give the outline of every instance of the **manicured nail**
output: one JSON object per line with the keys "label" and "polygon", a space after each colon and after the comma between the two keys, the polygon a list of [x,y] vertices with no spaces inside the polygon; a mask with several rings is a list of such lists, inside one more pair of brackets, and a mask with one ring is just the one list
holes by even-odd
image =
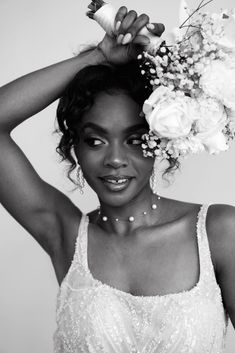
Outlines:
{"label": "manicured nail", "polygon": [[121,21],[118,21],[116,24],[115,31],[116,29],[116,33],[118,31],[121,25]]}
{"label": "manicured nail", "polygon": [[150,23],[146,25],[147,28],[151,30],[153,30],[155,27],[155,25]]}
{"label": "manicured nail", "polygon": [[132,38],[132,37],[131,33],[127,33],[122,40],[122,44],[124,45],[130,42]]}
{"label": "manicured nail", "polygon": [[121,34],[117,37],[117,42],[118,44],[122,44],[122,39],[123,41],[124,36],[125,35]]}

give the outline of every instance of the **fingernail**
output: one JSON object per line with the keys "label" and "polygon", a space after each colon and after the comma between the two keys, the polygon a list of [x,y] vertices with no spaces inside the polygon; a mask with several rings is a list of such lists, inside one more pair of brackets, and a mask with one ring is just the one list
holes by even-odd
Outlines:
{"label": "fingernail", "polygon": [[116,24],[115,31],[116,29],[116,33],[118,31],[121,25],[121,21],[118,21]]}
{"label": "fingernail", "polygon": [[131,33],[127,33],[122,40],[122,44],[124,45],[130,42],[132,38],[132,37]]}
{"label": "fingernail", "polygon": [[151,30],[153,30],[155,27],[155,25],[150,23],[146,25],[147,28]]}
{"label": "fingernail", "polygon": [[161,24],[158,24],[160,31],[163,32],[165,31],[165,27],[164,24],[160,23]]}
{"label": "fingernail", "polygon": [[146,36],[147,37],[143,38],[143,45],[148,45],[150,43],[150,39]]}
{"label": "fingernail", "polygon": [[121,44],[124,37],[123,33],[122,35],[121,33],[117,38],[117,43],[120,44]]}

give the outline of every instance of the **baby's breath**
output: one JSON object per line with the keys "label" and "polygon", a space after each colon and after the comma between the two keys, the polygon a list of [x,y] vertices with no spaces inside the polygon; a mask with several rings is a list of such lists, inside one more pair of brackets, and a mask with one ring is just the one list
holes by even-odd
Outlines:
{"label": "baby's breath", "polygon": [[[169,109],[177,99],[188,97],[192,98],[187,104],[195,104],[195,108],[200,101],[200,107],[194,109],[194,118],[191,129],[188,135],[174,138],[166,138],[155,131],[150,130],[148,134],[143,135],[143,143],[142,145],[144,156],[165,159],[184,157],[191,153],[197,153],[205,149],[210,149],[207,145],[208,141],[202,139],[203,135],[198,127],[207,125],[205,124],[197,125],[198,120],[205,118],[199,114],[212,111],[217,104],[218,108],[216,114],[221,114],[222,118],[217,120],[213,130],[218,134],[223,134],[228,142],[235,138],[235,122],[228,118],[225,125],[221,119],[224,118],[222,106],[226,109],[225,99],[220,96],[211,96],[205,91],[201,81],[205,71],[207,70],[213,62],[220,62],[226,67],[228,58],[233,61],[233,67],[235,67],[235,42],[232,50],[225,48],[220,43],[226,36],[224,21],[230,18],[231,13],[224,10],[219,14],[201,13],[199,10],[210,2],[202,1],[196,10],[189,12],[188,18],[178,29],[184,32],[183,36],[172,45],[169,45],[163,40],[154,53],[145,51],[138,57],[141,73],[145,78],[148,86],[150,86],[153,92],[161,87],[167,87],[167,96],[157,97],[157,102],[152,105],[152,111],[158,107],[167,100]],[[220,150],[226,150],[225,145]],[[180,32],[176,35],[180,37]],[[151,121],[150,112],[148,114]],[[231,16],[235,16],[233,12]],[[210,150],[214,153],[213,149]]]}

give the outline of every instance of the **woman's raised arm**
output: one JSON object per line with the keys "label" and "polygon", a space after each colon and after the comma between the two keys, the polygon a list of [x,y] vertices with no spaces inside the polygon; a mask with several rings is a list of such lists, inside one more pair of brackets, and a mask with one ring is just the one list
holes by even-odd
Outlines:
{"label": "woman's raised arm", "polygon": [[73,58],[66,60],[31,73],[19,78],[0,88],[0,134],[5,132],[9,133],[18,125],[27,119],[45,108],[59,97],[78,71],[88,65],[97,64],[105,60],[104,56],[101,51],[96,48],[93,48]]}
{"label": "woman's raised arm", "polygon": [[81,213],[73,204],[68,197],[41,179],[34,169],[27,158],[19,147],[13,140],[10,134],[13,129],[28,118],[46,107],[60,96],[65,88],[79,70],[87,65],[92,64],[100,63],[105,60],[101,50],[94,49],[83,53],[75,57],[34,72],[20,78],[0,88],[0,168],[1,172],[0,183],[0,202],[8,211],[39,243],[51,256],[56,246],[59,246],[61,229],[64,227],[63,219],[70,221],[72,216],[79,222]]}

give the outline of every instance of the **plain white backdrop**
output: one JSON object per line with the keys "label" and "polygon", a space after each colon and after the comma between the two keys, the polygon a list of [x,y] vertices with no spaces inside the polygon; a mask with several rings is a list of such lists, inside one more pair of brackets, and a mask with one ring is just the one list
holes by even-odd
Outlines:
{"label": "plain white backdrop", "polygon": [[[0,346],[0,353],[53,353],[52,336],[55,329],[55,305],[58,286],[50,260],[46,254],[22,227],[0,205]],[[77,52],[80,44],[96,43],[102,38],[103,32],[94,21],[89,20],[85,15],[88,1],[37,0],[0,0],[0,86],[27,73],[70,57]],[[230,150],[218,156],[208,156],[204,154],[192,157],[182,163],[182,173],[177,173],[174,184],[167,188],[159,179],[159,193],[164,196],[197,203],[223,203],[235,205],[234,175],[235,171],[235,141]],[[14,130],[13,137],[25,153],[41,177],[65,193],[86,213],[98,203],[93,191],[87,188],[84,196],[80,195],[78,190],[71,194],[72,185],[66,178],[64,165],[60,163],[55,151],[58,138],[51,135],[54,129],[56,102],[43,111],[25,122]],[[165,23],[167,31],[177,24],[179,0],[150,0],[138,3],[133,0],[113,0],[112,2],[117,8],[124,4],[130,9],[148,13],[153,21]],[[208,7],[208,11],[234,7],[234,0],[216,0]],[[228,335],[226,353],[235,352],[235,331],[230,325]],[[193,7],[199,3],[194,0],[188,3]]]}

